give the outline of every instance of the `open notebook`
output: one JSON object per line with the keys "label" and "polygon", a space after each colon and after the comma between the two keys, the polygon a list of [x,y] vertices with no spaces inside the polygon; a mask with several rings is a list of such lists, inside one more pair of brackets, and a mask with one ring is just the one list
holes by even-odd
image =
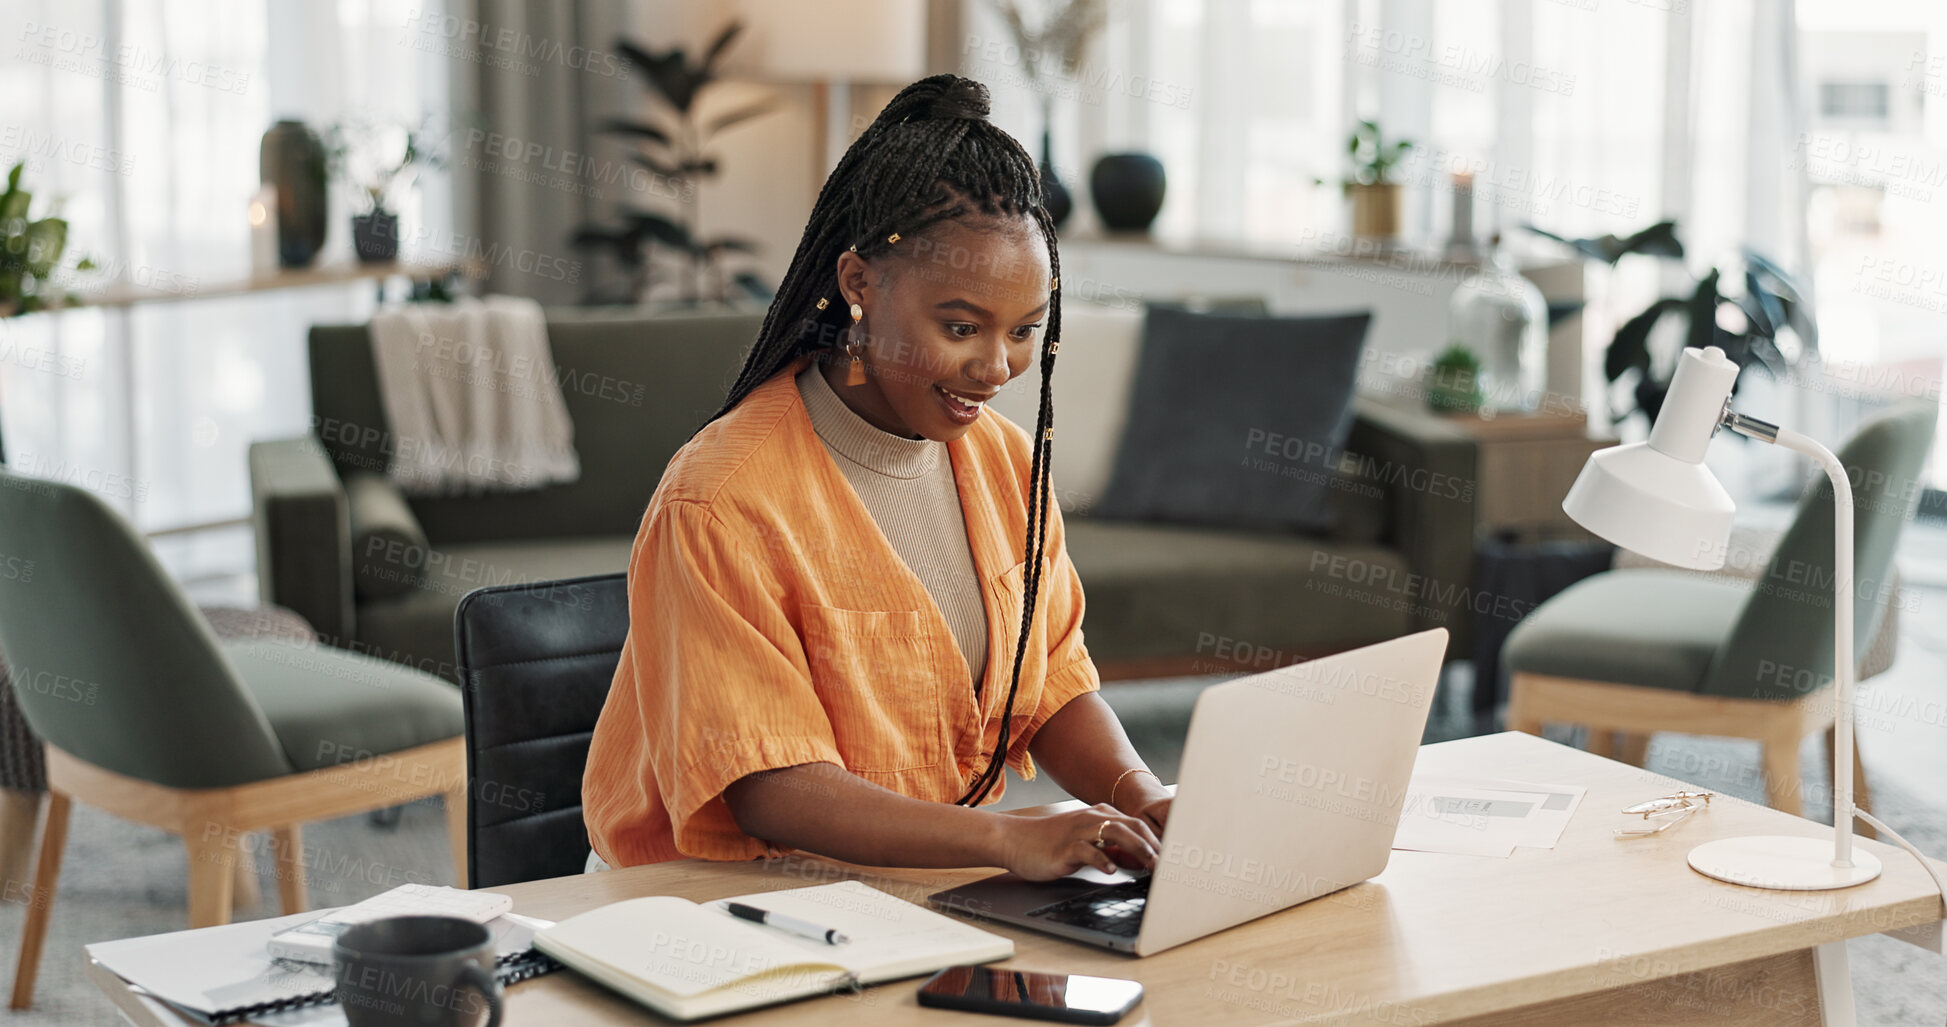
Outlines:
{"label": "open notebook", "polygon": [[667,895],[626,900],[571,917],[535,935],[534,947],[564,964],[672,1019],[687,1020],[931,972],[949,965],[987,962],[1013,956],[1011,939],[976,928],[855,881],[730,897],[745,903],[838,930],[851,939],[835,946],[736,918],[718,908]]}

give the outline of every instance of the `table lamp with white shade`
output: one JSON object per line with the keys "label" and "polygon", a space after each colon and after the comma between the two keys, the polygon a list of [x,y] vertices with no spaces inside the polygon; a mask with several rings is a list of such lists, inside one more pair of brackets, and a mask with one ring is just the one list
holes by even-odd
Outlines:
{"label": "table lamp with white shade", "polygon": [[1647,441],[1600,450],[1591,456],[1562,503],[1565,512],[1584,527],[1619,546],[1677,566],[1712,571],[1724,564],[1735,505],[1703,462],[1706,448],[1719,427],[1808,455],[1820,465],[1832,484],[1835,504],[1834,702],[1836,706],[1832,837],[1752,836],[1716,840],[1694,848],[1687,859],[1693,870],[1733,884],[1785,890],[1828,890],[1866,883],[1881,874],[1878,858],[1854,847],[1853,819],[1862,817],[1892,837],[1882,824],[1855,807],[1853,790],[1854,588],[1854,503],[1847,471],[1832,451],[1805,435],[1731,411],[1730,394],[1739,369],[1718,347],[1684,349],[1667,395]]}
{"label": "table lamp with white shade", "polygon": [[773,82],[813,84],[818,109],[814,121],[814,181],[821,184],[852,139],[850,86],[857,84],[904,85],[923,77],[926,57],[926,3],[910,0],[736,0],[730,6],[744,26],[741,39],[725,61],[725,74]]}

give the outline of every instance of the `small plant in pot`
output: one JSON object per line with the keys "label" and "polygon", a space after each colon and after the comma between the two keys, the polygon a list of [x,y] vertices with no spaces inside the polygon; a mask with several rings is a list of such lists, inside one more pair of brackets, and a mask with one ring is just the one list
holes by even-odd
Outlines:
{"label": "small plant in pot", "polygon": [[331,126],[325,144],[333,173],[354,186],[360,212],[352,216],[354,250],[360,263],[382,263],[397,259],[399,242],[397,206],[424,169],[444,170],[446,158],[440,150],[425,146],[433,134],[425,122],[416,130],[397,125],[354,119]]}
{"label": "small plant in pot", "polygon": [[1480,383],[1482,361],[1465,345],[1453,344],[1440,353],[1432,363],[1424,391],[1428,407],[1438,412],[1465,414],[1478,412],[1485,405],[1485,395]]}
{"label": "small plant in pot", "polygon": [[1399,235],[1401,220],[1401,197],[1399,185],[1392,180],[1392,170],[1414,144],[1405,140],[1385,140],[1376,122],[1362,119],[1349,138],[1347,152],[1353,162],[1352,172],[1342,185],[1352,204],[1354,235],[1361,238],[1390,239]]}

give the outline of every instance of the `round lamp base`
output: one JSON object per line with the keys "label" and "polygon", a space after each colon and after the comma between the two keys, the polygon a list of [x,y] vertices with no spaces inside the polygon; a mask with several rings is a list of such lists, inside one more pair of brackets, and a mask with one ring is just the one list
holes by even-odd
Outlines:
{"label": "round lamp base", "polygon": [[1840,889],[1866,883],[1881,875],[1880,859],[1854,845],[1851,867],[1833,866],[1834,842],[1829,838],[1782,836],[1746,836],[1708,842],[1689,851],[1688,865],[1703,875],[1729,883],[1758,888],[1807,891]]}

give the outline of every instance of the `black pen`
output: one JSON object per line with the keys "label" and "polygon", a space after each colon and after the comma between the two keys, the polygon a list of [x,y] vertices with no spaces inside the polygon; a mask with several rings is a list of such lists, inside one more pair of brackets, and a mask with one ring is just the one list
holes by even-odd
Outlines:
{"label": "black pen", "polygon": [[842,944],[850,941],[845,935],[835,930],[822,927],[797,918],[732,901],[718,902],[719,907],[739,918],[774,927],[802,937],[831,944]]}

